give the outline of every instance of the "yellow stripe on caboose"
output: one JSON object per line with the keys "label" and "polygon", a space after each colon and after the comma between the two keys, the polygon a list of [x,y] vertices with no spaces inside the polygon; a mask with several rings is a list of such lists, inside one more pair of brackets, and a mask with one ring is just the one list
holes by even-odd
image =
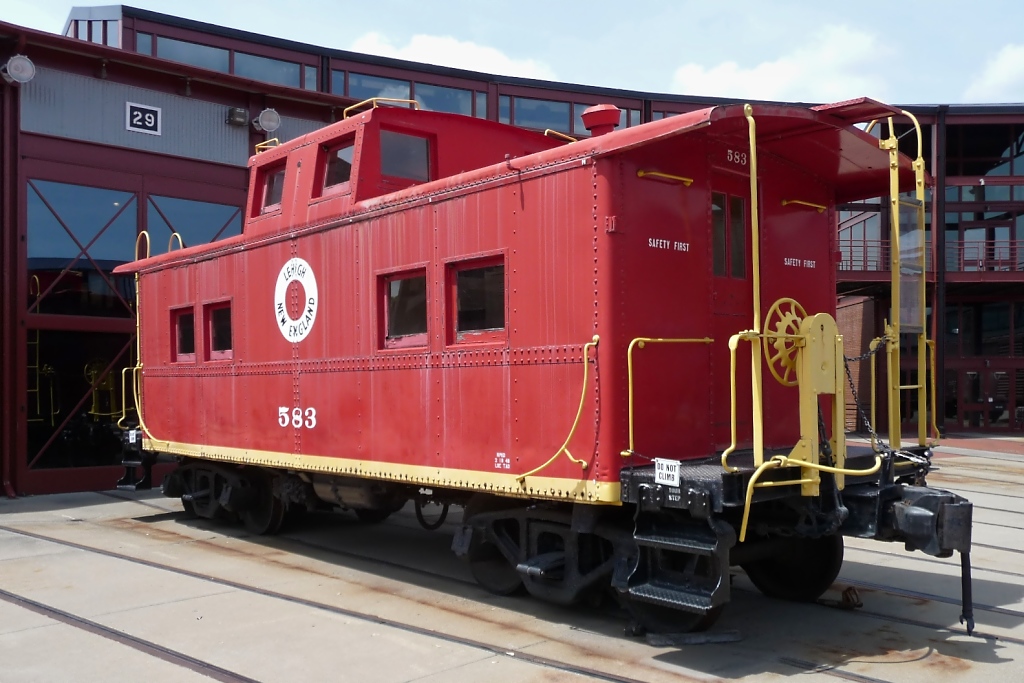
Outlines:
{"label": "yellow stripe on caboose", "polygon": [[550,477],[529,476],[520,484],[518,475],[512,473],[484,472],[451,468],[443,468],[342,458],[218,446],[189,444],[143,438],[142,449],[182,456],[298,471],[379,479],[417,486],[438,487],[500,494],[505,496],[596,504],[620,505],[620,483]]}

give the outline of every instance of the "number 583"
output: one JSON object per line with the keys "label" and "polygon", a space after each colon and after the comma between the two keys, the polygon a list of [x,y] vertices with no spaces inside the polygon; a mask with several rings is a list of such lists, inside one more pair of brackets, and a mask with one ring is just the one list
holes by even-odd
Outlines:
{"label": "number 583", "polygon": [[317,422],[315,408],[306,408],[304,412],[301,407],[297,407],[290,409],[281,405],[278,410],[278,422],[280,427],[287,427],[290,425],[295,428],[301,428],[303,427],[311,429],[315,427]]}

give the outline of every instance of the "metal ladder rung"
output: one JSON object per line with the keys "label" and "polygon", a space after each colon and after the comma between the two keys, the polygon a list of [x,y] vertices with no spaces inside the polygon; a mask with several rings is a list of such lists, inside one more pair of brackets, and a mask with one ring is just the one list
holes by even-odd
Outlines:
{"label": "metal ladder rung", "polygon": [[898,388],[901,390],[905,390],[918,389],[922,388],[922,385],[918,384],[919,385],[900,385]]}

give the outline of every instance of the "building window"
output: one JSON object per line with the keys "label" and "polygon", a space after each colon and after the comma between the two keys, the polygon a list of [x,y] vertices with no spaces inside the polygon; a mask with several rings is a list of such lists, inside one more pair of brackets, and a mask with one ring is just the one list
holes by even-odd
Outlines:
{"label": "building window", "polygon": [[153,47],[153,35],[146,33],[136,33],[136,51],[141,54],[152,55]]}
{"label": "building window", "polygon": [[483,92],[475,92],[475,116],[478,118],[487,118],[488,115],[487,110],[487,93]]}
{"label": "building window", "polygon": [[207,360],[223,360],[232,358],[232,345],[231,312],[230,303],[220,303],[205,306],[205,322],[207,345]]}
{"label": "building window", "polygon": [[173,362],[195,362],[195,336],[194,313],[192,308],[172,310],[172,328],[174,332],[175,343],[173,357]]}
{"label": "building window", "polygon": [[317,76],[318,72],[316,67],[308,65],[303,65],[303,87],[307,90],[319,90],[319,85]]}
{"label": "building window", "polygon": [[105,38],[105,45],[113,47],[120,47],[120,22],[115,20],[109,20],[105,22],[106,33]]}
{"label": "building window", "polygon": [[262,213],[267,213],[279,209],[282,199],[286,168],[282,164],[281,166],[269,169],[265,173],[265,178],[262,208]]}
{"label": "building window", "polygon": [[415,83],[416,100],[423,109],[473,116],[473,93],[467,90],[427,84]]}
{"label": "building window", "polygon": [[384,347],[389,348],[401,348],[413,346],[425,346],[427,342],[427,283],[425,269],[418,272],[389,276],[384,279],[385,308],[384,323]]}
{"label": "building window", "polygon": [[156,56],[166,59],[225,73],[229,73],[229,50],[174,39],[161,36],[157,36],[156,45]]}
{"label": "building window", "polygon": [[569,132],[571,120],[571,105],[567,102],[553,101],[516,97],[512,114],[512,122],[517,126],[542,130],[547,129]]}
{"label": "building window", "polygon": [[151,254],[165,253],[173,233],[178,233],[185,248],[213,242],[242,233],[242,212],[240,207],[157,195],[148,195],[146,221],[151,239]]}
{"label": "building window", "polygon": [[455,325],[456,341],[483,339],[488,338],[477,335],[467,336],[467,333],[475,333],[504,330],[505,324],[505,268],[503,263],[482,265],[475,264],[469,265],[460,264],[454,269],[455,309]]}
{"label": "building window", "polygon": [[331,70],[331,92],[338,95],[344,95],[346,91],[345,82],[345,72],[340,70]]}
{"label": "building window", "polygon": [[503,95],[499,97],[499,123],[511,124],[511,97]]}
{"label": "building window", "polygon": [[296,63],[239,52],[235,52],[234,59],[234,71],[236,75],[266,82],[279,84],[296,88],[301,87],[301,72],[300,65]]}
{"label": "building window", "polygon": [[410,100],[410,82],[406,81],[362,74],[349,73],[348,84],[348,96],[358,100],[364,100],[377,97]]}
{"label": "building window", "polygon": [[429,143],[426,138],[385,130],[381,130],[381,173],[385,176],[389,176],[423,182],[430,180],[430,157]]}

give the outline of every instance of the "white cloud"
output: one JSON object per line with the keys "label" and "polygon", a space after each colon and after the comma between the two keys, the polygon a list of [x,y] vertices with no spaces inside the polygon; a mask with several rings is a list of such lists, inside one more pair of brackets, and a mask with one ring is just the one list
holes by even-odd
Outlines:
{"label": "white cloud", "polygon": [[964,90],[963,101],[970,102],[1024,102],[1024,45],[1009,44],[1002,47],[998,53],[986,63],[979,77]]}
{"label": "white cloud", "polygon": [[380,33],[370,32],[357,39],[350,48],[354,51],[438,65],[484,72],[500,75],[542,79],[554,79],[555,75],[552,69],[544,63],[531,59],[513,59],[495,48],[453,38],[449,36],[415,35],[403,46],[396,46]]}
{"label": "white cloud", "polygon": [[863,96],[885,99],[888,89],[885,85],[887,75],[893,76],[897,73],[893,65],[885,63],[892,52],[880,46],[874,35],[847,26],[823,26],[807,43],[795,46],[787,53],[772,61],[765,61],[747,69],[732,60],[709,67],[691,62],[679,67],[674,74],[673,90],[682,94],[791,101],[837,101]]}

